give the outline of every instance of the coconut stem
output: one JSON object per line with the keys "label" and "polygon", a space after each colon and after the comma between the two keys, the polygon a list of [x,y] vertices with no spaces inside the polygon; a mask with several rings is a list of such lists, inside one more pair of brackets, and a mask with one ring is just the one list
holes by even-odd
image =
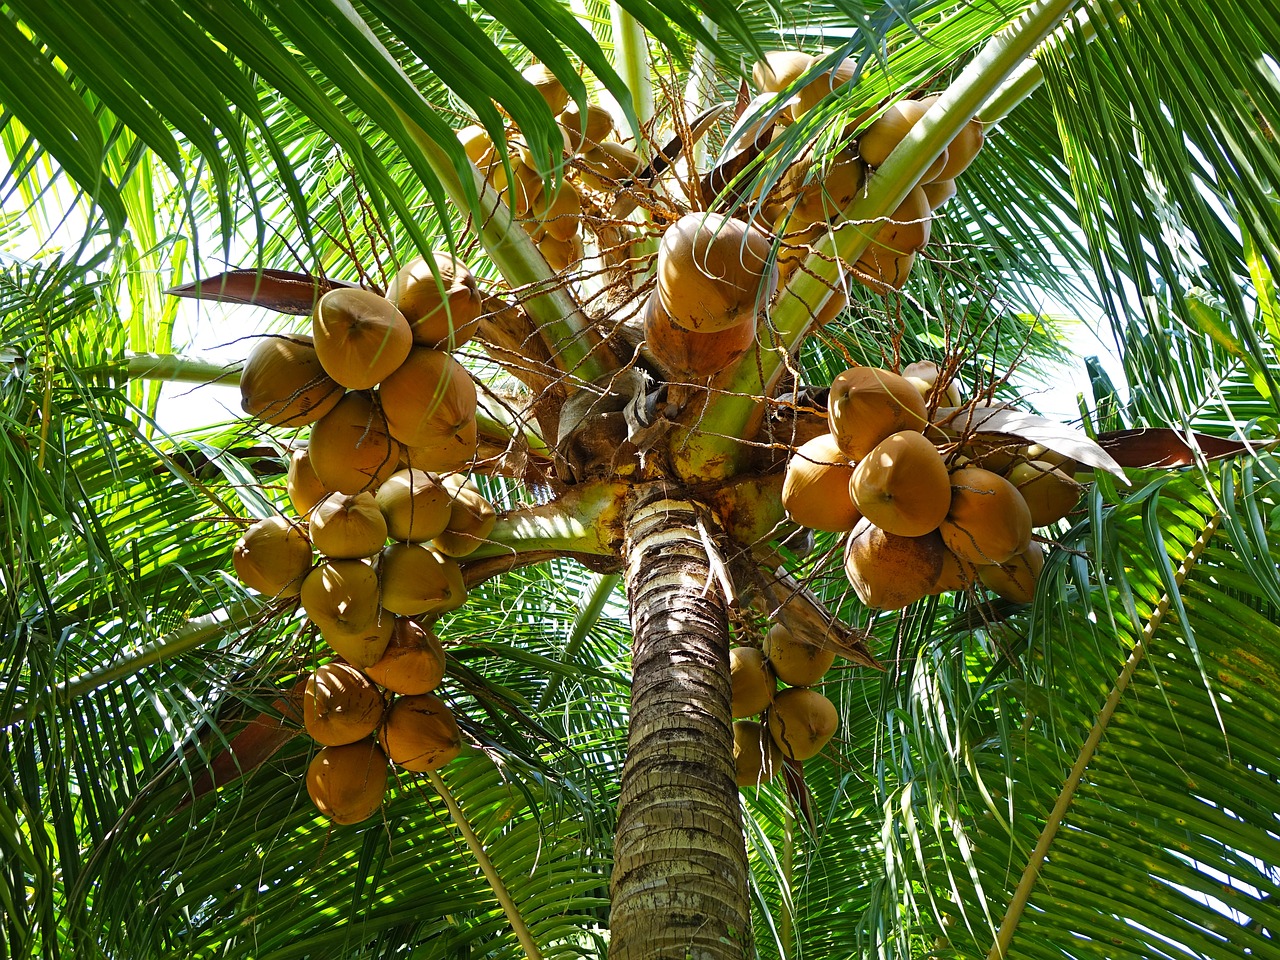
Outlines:
{"label": "coconut stem", "polygon": [[478,837],[470,825],[464,813],[442,778],[437,771],[427,771],[427,777],[446,805],[452,818],[489,883],[524,950],[528,960],[542,960],[542,956],[516,904],[512,898]]}

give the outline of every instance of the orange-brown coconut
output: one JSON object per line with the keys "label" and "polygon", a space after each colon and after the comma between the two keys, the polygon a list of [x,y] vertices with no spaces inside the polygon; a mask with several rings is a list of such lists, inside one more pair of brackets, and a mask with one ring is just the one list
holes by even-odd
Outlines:
{"label": "orange-brown coconut", "polygon": [[814,58],[808,54],[797,51],[767,51],[764,59],[756,63],[752,70],[752,78],[757,88],[763,92],[778,93],[796,80],[811,67]]}
{"label": "orange-brown coconut", "polygon": [[768,264],[771,243],[766,234],[742,221],[711,213],[689,213],[665,229],[659,249],[657,269],[658,295],[672,321],[688,330],[709,333],[751,322],[776,290],[777,274]]}
{"label": "orange-brown coconut", "polygon": [[797,93],[795,102],[791,104],[790,111],[793,119],[797,120],[823,100],[852,79],[856,71],[856,62],[852,59],[847,59],[831,69],[824,72],[808,83]]}
{"label": "orange-brown coconut", "polygon": [[436,615],[455,609],[465,602],[467,592],[460,568],[456,561],[424,545],[408,543],[394,543],[384,548],[380,566],[382,582],[382,603],[386,610],[405,616]]}
{"label": "orange-brown coconut", "polygon": [[1081,488],[1070,476],[1046,461],[1034,460],[1015,464],[1008,470],[1006,477],[1018,490],[1026,502],[1030,512],[1033,526],[1039,527],[1054,523],[1068,515],[1079,499]]}
{"label": "orange-brown coconut", "polygon": [[1033,542],[1028,549],[1005,564],[979,567],[979,576],[983,584],[1004,599],[1017,603],[1030,603],[1034,598],[1037,583],[1045,561],[1045,549],[1039,542]]}
{"label": "orange-brown coconut", "polygon": [[878,444],[890,435],[903,430],[923,431],[928,425],[926,406],[918,391],[906,380],[892,371],[871,367],[855,367],[841,373],[832,383],[828,403],[828,415],[832,434],[841,450],[855,461],[862,459]]}
{"label": "orange-brown coconut", "polygon": [[776,679],[762,652],[754,647],[741,646],[730,649],[731,691],[731,713],[734,718],[754,716],[763,711],[772,700],[776,685]]}
{"label": "orange-brown coconut", "polygon": [[312,559],[312,547],[302,528],[284,517],[276,515],[256,522],[245,531],[234,546],[232,553],[233,566],[241,582],[252,589],[271,597],[290,597],[298,595],[311,569]]}
{"label": "orange-brown coconut", "polygon": [[591,189],[607,193],[614,193],[619,185],[635,176],[644,166],[643,160],[636,152],[621,144],[609,141],[593,147],[582,154],[578,165],[580,180]]}
{"label": "orange-brown coconut", "polygon": [[559,115],[558,120],[568,137],[572,152],[579,153],[599,145],[614,133],[616,127],[614,117],[606,108],[596,103],[587,103],[585,117],[582,109],[576,101],[569,101]]}
{"label": "orange-brown coconut", "polygon": [[393,278],[387,289],[387,297],[401,312],[410,326],[413,343],[437,349],[451,350],[465,344],[476,334],[482,312],[482,299],[475,278],[467,266],[447,251],[435,251],[429,260],[419,257],[404,265]]}
{"label": "orange-brown coconut", "polygon": [[389,435],[386,419],[367,393],[353,392],[347,394],[337,406],[312,427],[308,450],[311,465],[321,484],[328,490],[349,494],[356,494],[366,490],[374,490],[395,471],[401,454],[399,443]]}
{"label": "orange-brown coconut", "polygon": [[952,591],[965,590],[973,587],[978,581],[981,567],[960,559],[950,550],[944,548],[942,566],[937,580],[929,592],[930,596]]}
{"label": "orange-brown coconut", "polygon": [[370,679],[349,664],[332,661],[317,668],[307,680],[303,700],[304,725],[312,738],[324,745],[331,746],[353,743],[373,734],[381,720],[385,704],[381,693]]}
{"label": "orange-brown coconut", "polygon": [[317,304],[313,316],[313,335],[317,354],[326,371],[337,382],[350,389],[361,390],[373,387],[398,367],[408,354],[412,341],[412,332],[405,318],[389,300],[370,291],[348,288],[336,288],[325,294]]}
{"label": "orange-brown coconut", "polygon": [[548,233],[538,241],[538,249],[554,272],[560,273],[568,270],[570,266],[576,263],[580,263],[585,256],[585,249],[581,237],[576,234],[564,241],[558,239]]}
{"label": "orange-brown coconut", "polygon": [[1026,550],[1031,543],[1032,521],[1026,502],[1011,483],[1002,476],[980,468],[966,467],[951,474],[952,499],[949,512],[939,529],[947,547],[963,559],[976,564],[1002,564]]}
{"label": "orange-brown coconut", "polygon": [[824,695],[813,689],[802,687],[790,687],[778,693],[769,711],[767,721],[770,735],[785,756],[802,761],[817,755],[836,731],[839,721],[837,710]]}
{"label": "orange-brown coconut", "polygon": [[910,272],[917,258],[917,254],[913,252],[902,255],[895,254],[877,244],[871,244],[855,262],[849,275],[860,284],[880,294],[887,294],[892,290],[900,290],[909,278]]}
{"label": "orange-brown coconut", "polygon": [[785,757],[766,729],[758,721],[738,720],[733,724],[735,772],[736,782],[739,787],[757,786],[770,782],[784,766]]}
{"label": "orange-brown coconut", "polygon": [[956,181],[952,180],[936,180],[922,185],[925,194],[931,211],[936,211],[955,195],[957,191]]}
{"label": "orange-brown coconut", "polygon": [[848,206],[861,191],[865,182],[866,166],[855,152],[847,149],[839,152],[820,169],[802,161],[790,167],[781,184],[784,198],[795,197],[790,206],[793,217],[814,222],[831,218]]}
{"label": "orange-brown coconut", "polygon": [[474,552],[496,527],[496,512],[492,504],[472,486],[464,485],[455,490],[451,503],[449,519],[445,530],[432,539],[437,550],[449,557],[464,557]]}
{"label": "orange-brown coconut", "polygon": [[396,764],[412,771],[423,772],[437,770],[459,755],[462,747],[461,733],[453,714],[440,698],[430,693],[397,697],[387,714],[379,739],[388,757]]}
{"label": "orange-brown coconut", "polygon": [[433,539],[446,529],[451,515],[452,503],[450,492],[435,478],[423,470],[410,468],[397,471],[380,487],[376,497],[376,503],[386,519],[388,532],[393,540],[410,542],[422,542]]}
{"label": "orange-brown coconut", "polygon": [[328,628],[346,634],[358,634],[374,626],[379,616],[379,587],[377,575],[372,565],[366,561],[355,559],[328,560],[318,565],[304,580],[300,593],[301,604],[308,617],[319,626],[323,635]]}
{"label": "orange-brown coconut", "polygon": [[[874,167],[880,166],[925,113],[928,105],[914,99],[903,99],[892,105],[859,136],[858,149],[864,161]],[[947,162],[948,155],[945,150],[923,175],[922,182],[928,182],[937,178]]]}
{"label": "orange-brown coconut", "polygon": [[654,357],[670,375],[670,379],[689,378],[701,380],[727,371],[749,350],[755,339],[756,331],[754,316],[735,326],[711,332],[695,332],[676,324],[667,313],[655,290],[647,301],[644,317],[644,336]]}
{"label": "orange-brown coconut", "polygon": [[412,695],[427,693],[435,689],[443,678],[446,665],[445,652],[437,637],[413,619],[398,616],[394,622],[391,639],[382,656],[376,663],[364,669],[370,679],[394,693]]}
{"label": "orange-brown coconut", "polygon": [[306,782],[309,795],[320,812],[337,824],[352,824],[368,819],[379,809],[384,800],[389,774],[386,755],[376,742],[369,740],[345,745],[325,747],[315,756],[308,767]]}
{"label": "orange-brown coconut", "polygon": [[538,93],[546,102],[552,114],[560,113],[568,103],[568,93],[562,84],[548,67],[540,63],[531,65],[522,71],[522,76],[525,81],[531,84]]}
{"label": "orange-brown coconut", "polygon": [[[969,121],[953,139],[947,149],[947,161],[940,170],[926,180],[952,181],[967,169],[983,146],[985,138],[983,123],[975,118]],[[938,101],[941,95],[931,95],[921,99],[920,103],[928,110]]]}
{"label": "orange-brown coconut", "polygon": [[859,512],[886,532],[906,537],[921,536],[937,528],[947,514],[950,503],[950,480],[946,466],[938,449],[922,433],[907,429],[891,435],[877,445],[856,466],[850,484],[850,494]]}
{"label": "orange-brown coconut", "polygon": [[[391,435],[408,447],[427,447],[454,441],[475,421],[477,398],[475,384],[467,370],[447,353],[416,346],[399,369],[380,385],[379,395]],[[475,454],[473,445],[467,459]]]}
{"label": "orange-brown coconut", "polygon": [[318,503],[329,493],[316,475],[311,463],[308,448],[296,448],[290,455],[286,484],[289,498],[295,512],[300,517],[306,517],[314,507]]}
{"label": "orange-brown coconut", "polygon": [[900,609],[929,594],[942,573],[945,546],[937,531],[918,537],[902,537],[887,533],[864,518],[849,535],[845,548],[844,561],[845,572],[859,599],[867,606],[891,610]]}
{"label": "orange-brown coconut", "polygon": [[299,334],[265,336],[256,343],[245,362],[240,378],[241,406],[245,413],[272,425],[285,426],[301,426],[315,422],[337,404],[345,391],[324,369],[316,352],[312,336]]}
{"label": "orange-brown coconut", "polygon": [[309,525],[312,543],[319,552],[329,558],[352,559],[371,557],[381,550],[387,538],[387,524],[372,494],[367,492],[354,495],[335,493],[324,498],[312,512]]}
{"label": "orange-brown coconut", "polygon": [[784,682],[792,686],[810,686],[817,683],[831,667],[835,657],[834,653],[797,639],[783,625],[776,623],[769,628],[764,645],[764,651],[775,674]]}
{"label": "orange-brown coconut", "polygon": [[832,435],[828,433],[810,439],[797,449],[788,462],[781,495],[782,504],[791,520],[812,529],[833,532],[844,532],[852,529],[862,516],[850,497],[850,483],[854,470],[851,459],[840,449]]}
{"label": "orange-brown coconut", "polygon": [[321,637],[334,652],[352,665],[365,669],[378,662],[384,654],[392,636],[395,618],[388,612],[379,607],[370,623],[361,629],[350,629],[340,623],[320,624]]}
{"label": "orange-brown coconut", "polygon": [[578,233],[582,211],[582,201],[577,189],[568,181],[562,180],[554,194],[549,197],[543,193],[534,198],[531,213],[543,235],[559,243],[566,244],[572,247],[572,241]]}

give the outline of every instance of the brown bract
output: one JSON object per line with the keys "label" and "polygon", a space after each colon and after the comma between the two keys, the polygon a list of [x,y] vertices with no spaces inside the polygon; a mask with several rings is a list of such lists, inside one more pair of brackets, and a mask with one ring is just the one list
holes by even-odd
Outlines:
{"label": "brown bract", "polygon": [[773,295],[777,284],[777,273],[769,266],[770,240],[764,233],[742,221],[711,213],[690,213],[666,228],[659,248],[657,269],[658,293],[664,307],[673,322],[691,331],[710,333],[754,321],[756,314]]}
{"label": "brown bract", "polygon": [[378,744],[368,740],[345,745],[325,747],[315,756],[309,765],[306,778],[308,793],[320,812],[338,824],[353,824],[367,819],[377,811],[384,799],[389,773],[386,756]]}
{"label": "brown bract", "polygon": [[269,424],[283,426],[303,426],[314,422],[334,407],[346,391],[325,370],[316,352],[311,336],[299,334],[269,336],[256,343],[245,362],[240,379],[241,405],[244,412]]}
{"label": "brown bract", "polygon": [[886,437],[903,430],[923,431],[928,425],[926,406],[918,391],[906,380],[892,371],[871,367],[855,367],[841,373],[832,383],[828,403],[828,415],[832,434],[841,450],[856,462],[864,457]]}
{"label": "brown bract", "polygon": [[356,390],[368,389],[381,381],[403,362],[412,344],[412,334],[407,320],[389,300],[370,291],[350,288],[335,288],[324,295],[316,305],[312,327],[316,353],[326,372],[341,385]]}

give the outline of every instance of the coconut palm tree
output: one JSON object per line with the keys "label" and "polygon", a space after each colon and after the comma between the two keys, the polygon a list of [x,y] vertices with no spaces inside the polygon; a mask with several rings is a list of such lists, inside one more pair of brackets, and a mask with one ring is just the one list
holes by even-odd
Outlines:
{"label": "coconut palm tree", "polygon": [[[1277,707],[1276,386],[1280,70],[1275,5],[1202,0],[758,4],[234,0],[216,3],[0,2],[5,269],[0,284],[4,565],[0,701],[0,936],[10,956],[1114,957],[1277,955]],[[238,367],[184,355],[172,287],[198,296],[212,323],[292,330],[322,289],[344,281],[382,288],[414,254],[448,246],[474,267],[488,295],[480,337],[459,353],[482,386],[480,488],[502,511],[487,544],[465,560],[468,602],[436,624],[450,656],[444,693],[464,725],[464,755],[425,777],[401,771],[376,818],[340,827],[318,816],[302,784],[313,749],[295,718],[299,678],[330,655],[293,602],[247,592],[230,572],[229,549],[249,522],[288,509],[283,476],[294,433],[244,421],[184,430],[159,428],[176,383],[198,391],[238,378]],[[932,358],[967,388],[963,417],[1094,466],[1075,512],[1044,531],[1051,547],[1030,604],[971,588],[882,612],[859,603],[843,574],[838,536],[788,525],[777,493],[790,450],[821,421],[822,388],[850,364],[894,365]],[[635,332],[661,230],[687,210],[760,213],[802,166],[831,169],[889,101],[929,90],[943,95],[804,248],[742,358],[690,377]],[[642,167],[606,179],[589,214],[591,265],[558,270],[464,151],[456,130],[476,122],[499,144],[515,128],[545,182],[579,181],[549,106],[520,73],[538,60],[579,104],[608,97]],[[756,644],[769,616],[845,655],[823,684],[841,727],[821,755],[738,792],[730,720],[729,643]],[[873,234],[976,115],[987,137],[902,290],[850,282]],[[1101,318],[1119,369],[1091,362],[1077,428],[1034,416],[1038,388],[1073,358],[1063,312]],[[779,47],[817,55],[780,93],[751,99],[750,66]]]}

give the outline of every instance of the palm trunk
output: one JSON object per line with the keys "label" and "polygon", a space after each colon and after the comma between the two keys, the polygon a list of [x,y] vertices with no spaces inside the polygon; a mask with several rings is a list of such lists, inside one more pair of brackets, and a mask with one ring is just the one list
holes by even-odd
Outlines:
{"label": "palm trunk", "polygon": [[728,658],[729,640],[725,598],[713,571],[703,522],[709,512],[658,483],[642,490],[629,511],[626,536],[627,584],[634,638],[630,729],[627,760],[622,775],[612,892],[610,960],[742,960],[752,954],[746,854],[732,752]]}

